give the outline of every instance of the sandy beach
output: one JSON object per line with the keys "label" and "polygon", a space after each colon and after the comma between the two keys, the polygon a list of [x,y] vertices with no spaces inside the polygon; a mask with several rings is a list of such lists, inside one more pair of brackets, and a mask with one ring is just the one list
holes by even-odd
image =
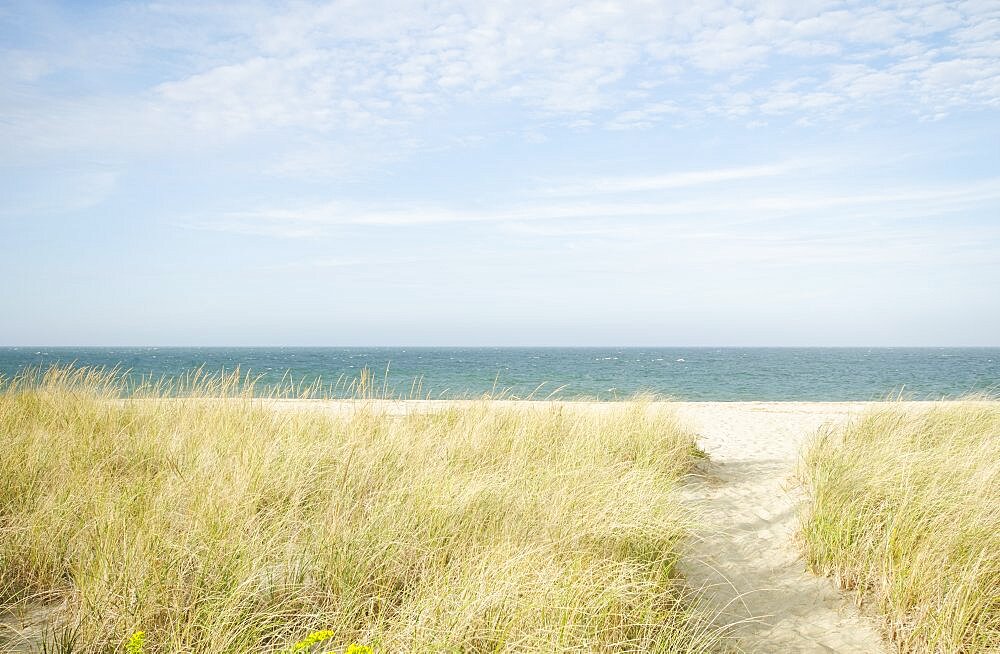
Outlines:
{"label": "sandy beach", "polygon": [[[947,402],[650,402],[643,404],[650,413],[669,413],[677,417],[683,430],[696,435],[698,445],[709,455],[680,479],[680,501],[698,518],[693,538],[686,539],[678,569],[690,587],[700,593],[702,610],[715,618],[741,652],[808,652],[875,653],[891,651],[881,632],[882,618],[859,609],[856,595],[840,590],[833,581],[807,571],[800,539],[800,510],[807,499],[796,476],[804,444],[824,426],[840,426],[872,409],[888,406],[917,413]],[[243,403],[289,413],[316,412],[345,416],[360,410],[397,416],[457,408],[477,401],[437,401],[249,399],[147,399],[139,403]],[[560,407],[570,411],[603,413],[618,410],[626,403],[491,400],[491,407],[516,409],[520,415]],[[45,626],[49,610],[29,608],[16,616],[0,616],[0,627],[19,633],[24,643],[36,642]],[[667,420],[653,434],[662,436],[665,447],[674,422]],[[331,436],[323,431],[319,438],[326,442]],[[401,436],[407,441],[414,436],[408,431]],[[1000,402],[981,402],[997,408]],[[296,433],[298,422],[288,421]],[[604,478],[616,473],[609,467]],[[493,439],[493,431],[482,436]]]}
{"label": "sandy beach", "polygon": [[[821,426],[841,424],[885,402],[650,402],[649,411],[674,410],[684,425],[698,434],[700,445],[710,457],[684,485],[683,496],[705,520],[682,568],[691,585],[704,591],[708,609],[718,613],[721,622],[738,623],[734,633],[745,650],[753,652],[886,652],[875,621],[859,610],[852,594],[839,591],[831,580],[815,576],[806,569],[796,537],[798,529],[798,509],[804,497],[794,477],[802,446]],[[273,403],[286,410],[313,409],[338,412],[358,410],[359,403],[351,401],[280,400]],[[447,408],[455,401],[377,401],[377,409],[399,414]],[[592,411],[612,411],[615,403],[561,402],[568,408]],[[894,407],[917,412],[942,403],[916,401],[891,403]],[[508,401],[511,407],[541,409],[555,403]]]}

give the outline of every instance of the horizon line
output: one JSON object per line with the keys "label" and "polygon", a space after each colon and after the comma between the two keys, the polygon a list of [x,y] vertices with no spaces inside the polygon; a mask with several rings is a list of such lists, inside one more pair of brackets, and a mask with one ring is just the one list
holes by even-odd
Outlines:
{"label": "horizon line", "polygon": [[67,348],[91,348],[202,349],[265,349],[465,349],[585,349],[608,348],[626,349],[679,348],[702,349],[976,349],[1000,349],[1000,344],[905,344],[887,345],[883,344],[831,345],[810,344],[806,345],[716,344],[591,344],[561,345],[545,344],[511,345],[481,344],[475,345],[407,344],[320,344],[296,345],[270,344],[235,345],[211,344],[28,344],[13,345],[0,344],[0,349]]}

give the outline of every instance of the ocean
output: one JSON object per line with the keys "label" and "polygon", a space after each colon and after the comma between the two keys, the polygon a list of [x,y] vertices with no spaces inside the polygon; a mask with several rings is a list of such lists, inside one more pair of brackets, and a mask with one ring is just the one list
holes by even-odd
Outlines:
{"label": "ocean", "polygon": [[379,347],[371,348],[299,347],[5,347],[0,349],[0,375],[10,377],[26,367],[66,364],[126,369],[134,376],[175,377],[200,367],[209,372],[240,370],[259,377],[260,388],[280,382],[284,374],[306,384],[318,380],[332,387],[358,377],[364,367],[372,371],[380,391],[384,383],[394,396],[444,398],[468,397],[503,391],[514,397],[614,400],[645,392],[691,401],[845,401],[881,399],[899,394],[908,399],[952,398],[974,393],[992,393],[1000,389],[1000,348],[785,348],[661,347],[503,348]]}

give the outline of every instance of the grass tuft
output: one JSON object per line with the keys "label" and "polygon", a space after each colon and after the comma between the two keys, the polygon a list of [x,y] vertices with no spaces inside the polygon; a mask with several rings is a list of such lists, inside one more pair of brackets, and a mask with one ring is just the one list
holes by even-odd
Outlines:
{"label": "grass tuft", "polygon": [[842,430],[821,432],[808,448],[804,461],[804,477],[812,500],[802,523],[809,562],[816,571],[835,576],[843,586],[860,590],[862,600],[870,600],[885,618],[888,634],[903,652],[1000,652],[1000,408],[971,402],[919,412],[898,407],[875,410]]}
{"label": "grass tuft", "polygon": [[714,649],[720,634],[697,615],[674,571],[690,518],[675,498],[675,485],[691,464],[695,440],[670,415],[633,402],[602,412],[551,406],[508,408],[486,400],[430,413],[390,416],[374,402],[356,402],[350,411],[286,410],[251,395],[234,380],[203,379],[162,400],[152,391],[126,392],[117,373],[55,368],[41,375],[7,381],[0,391],[0,614],[47,608],[53,628],[74,635],[64,652],[115,652],[141,629],[139,648],[150,654],[181,652],[279,652],[321,626],[333,650],[476,652],[700,652]]}

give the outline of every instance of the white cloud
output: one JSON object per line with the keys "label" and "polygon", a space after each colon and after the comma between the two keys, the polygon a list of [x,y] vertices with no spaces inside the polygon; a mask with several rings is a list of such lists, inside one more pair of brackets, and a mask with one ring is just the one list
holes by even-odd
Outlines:
{"label": "white cloud", "polygon": [[[675,197],[671,191],[716,182],[775,176],[782,167],[762,166],[737,169],[605,181],[604,187],[594,183],[589,195],[584,195],[586,183],[567,185],[561,191],[576,196],[570,201],[553,201],[542,195],[521,202],[488,209],[438,206],[417,203],[376,205],[339,202],[323,202],[295,207],[231,212],[217,218],[187,221],[190,228],[286,238],[316,237],[344,227],[395,227],[471,223],[524,226],[529,223],[563,221],[564,233],[574,233],[577,224],[584,232],[612,228],[625,219],[662,220],[673,226],[713,224],[717,226],[754,224],[779,219],[802,218],[836,218],[842,222],[866,220],[896,220],[950,215],[967,209],[994,205],[1000,198],[1000,178],[971,182],[914,187],[903,186],[868,192],[847,192],[834,189],[792,192],[753,188],[721,198],[712,191]],[[620,197],[612,204],[601,200],[603,193],[626,193],[654,190],[668,193],[656,199]]]}
{"label": "white cloud", "polygon": [[[461,107],[508,105],[566,125],[593,123],[612,129],[649,127],[671,115],[680,124],[712,112],[741,120],[780,115],[813,123],[880,107],[880,118],[888,119],[888,109],[931,116],[968,107],[993,107],[1000,101],[1000,60],[996,55],[1000,20],[984,5],[930,2],[914,7],[847,7],[825,3],[740,2],[733,5],[554,1],[542,4],[523,0],[505,4],[313,3],[249,7],[242,10],[198,4],[155,5],[112,15],[107,34],[76,32],[68,25],[59,26],[65,40],[43,53],[22,49],[5,51],[2,143],[23,146],[44,132],[51,141],[100,147],[116,135],[79,126],[94,123],[94,113],[113,116],[114,131],[127,134],[128,143],[168,147],[190,131],[212,141],[249,138],[283,129],[320,135],[400,133],[430,116],[445,116]],[[85,69],[92,60],[108,70],[123,71],[159,57],[165,48],[177,53],[175,64],[164,68],[147,88],[51,99],[42,91],[46,78],[64,71]],[[144,33],[143,42],[122,40],[123,20]],[[28,97],[33,111],[21,112],[18,99]]]}
{"label": "white cloud", "polygon": [[675,189],[723,182],[779,176],[802,166],[801,163],[785,163],[705,170],[679,172],[656,175],[645,175],[625,177],[598,178],[547,188],[543,192],[548,195],[583,195],[605,193],[624,193]]}
{"label": "white cloud", "polygon": [[662,101],[647,104],[635,109],[619,113],[606,124],[608,128],[614,130],[633,129],[650,127],[661,121],[664,117],[681,113],[680,109],[673,101]]}
{"label": "white cloud", "polygon": [[[162,272],[142,278],[142,293],[115,293],[116,302],[156,295],[166,318],[190,312],[192,290],[234,301],[243,288],[271,319],[299,315],[321,334],[316,312],[329,305],[330,324],[339,324],[344,292],[356,294],[358,314],[469,313],[464,297],[537,325],[537,307],[587,325],[595,292],[632,316],[660,310],[664,321],[685,313],[685,299],[713,309],[694,332],[744,316],[717,295],[754,310],[781,311],[790,286],[853,304],[856,289],[900,283],[912,294],[911,312],[927,305],[925,290],[950,274],[954,285],[935,287],[939,296],[988,287],[1000,264],[999,179],[991,177],[993,118],[1000,103],[1000,13],[995,2],[848,3],[831,0],[744,0],[677,3],[658,0],[513,0],[506,2],[367,0],[224,3],[176,0],[91,7],[85,20],[58,4],[25,3],[0,10],[0,32],[18,37],[0,46],[0,146],[7,171],[0,228],[12,244],[7,272],[77,265],[83,255],[92,279],[116,280],[122,264]],[[66,286],[32,279],[32,302],[61,297]],[[269,268],[249,286],[229,283],[250,261]],[[568,286],[570,295],[553,305],[551,289]],[[82,292],[79,301],[99,303],[105,295]]]}

